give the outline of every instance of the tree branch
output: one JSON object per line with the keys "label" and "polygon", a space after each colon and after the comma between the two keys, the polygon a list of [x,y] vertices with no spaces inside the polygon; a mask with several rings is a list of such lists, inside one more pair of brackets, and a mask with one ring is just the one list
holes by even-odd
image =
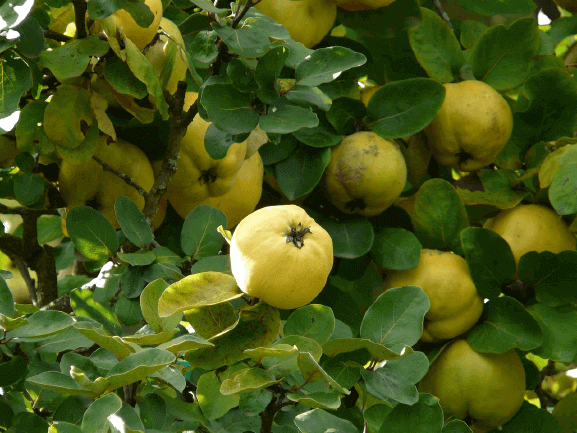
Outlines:
{"label": "tree branch", "polygon": [[91,157],[102,166],[105,171],[108,171],[114,174],[120,178],[126,183],[136,189],[140,195],[142,195],[146,199],[149,193],[146,191],[135,181],[129,176],[117,170],[105,162],[100,158],[94,155]]}
{"label": "tree branch", "polygon": [[53,310],[62,311],[67,313],[71,313],[73,311],[70,302],[70,294],[66,294],[62,296],[47,304],[40,308],[40,310]]}
{"label": "tree branch", "polygon": [[43,30],[43,32],[44,38],[50,39],[61,42],[66,42],[73,39],[73,38],[63,34],[58,33],[54,31],[47,29]]}
{"label": "tree branch", "polygon": [[87,37],[86,24],[85,17],[86,19],[87,5],[86,0],[72,0],[74,7],[75,13],[76,35],[76,39],[82,39]]}
{"label": "tree branch", "polygon": [[453,32],[454,30],[452,25],[450,21],[450,17],[448,15],[444,10],[441,5],[440,0],[432,0],[434,6],[438,13],[441,17],[448,25],[451,31]]}

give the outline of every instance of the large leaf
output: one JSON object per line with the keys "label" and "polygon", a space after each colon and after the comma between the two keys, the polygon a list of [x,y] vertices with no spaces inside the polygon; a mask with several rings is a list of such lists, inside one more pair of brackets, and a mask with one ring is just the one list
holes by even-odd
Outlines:
{"label": "large leaf", "polygon": [[48,371],[28,378],[27,381],[42,388],[64,394],[73,395],[84,395],[95,398],[96,394],[89,390],[81,386],[68,374],[52,371]]}
{"label": "large leaf", "polygon": [[0,72],[1,81],[3,85],[0,90],[0,118],[8,117],[19,108],[18,104],[23,93],[29,90],[32,84],[30,70],[24,60],[16,56],[13,51],[9,50],[3,54],[1,61],[2,68]]}
{"label": "large leaf", "polygon": [[228,84],[217,83],[215,84],[207,84],[202,93],[201,102],[207,113],[210,120],[222,131],[232,134],[248,133],[255,129],[259,120],[259,115],[251,106],[252,100],[250,95],[241,93],[232,86]]}
{"label": "large leaf", "polygon": [[91,290],[78,288],[70,292],[70,303],[76,315],[90,318],[103,325],[105,329],[114,334],[122,334],[122,328],[116,316],[110,307],[95,301]]}
{"label": "large leaf", "polygon": [[383,228],[377,232],[373,245],[370,251],[371,257],[376,264],[383,268],[394,270],[403,270],[412,269],[418,265],[422,246],[416,236],[410,231],[400,228]]}
{"label": "large leaf", "polygon": [[287,336],[292,335],[298,335],[313,339],[321,345],[327,341],[333,332],[335,325],[335,319],[332,310],[328,307],[318,304],[310,304],[294,311],[285,322],[283,328],[283,335]]}
{"label": "large leaf", "polygon": [[543,344],[531,352],[543,358],[566,363],[573,362],[577,355],[577,334],[573,331],[577,325],[577,312],[574,306],[554,308],[543,304],[537,303],[527,309],[537,321],[543,331]]}
{"label": "large leaf", "polygon": [[83,433],[107,433],[109,429],[108,421],[108,417],[120,410],[122,406],[122,402],[118,396],[114,393],[109,393],[93,402],[86,411],[83,417],[81,427]]}
{"label": "large leaf", "polygon": [[87,206],[80,206],[72,209],[68,214],[66,220],[66,228],[77,250],[90,260],[99,260],[115,254],[119,247],[119,243],[116,231],[108,219],[97,211]]}
{"label": "large leaf", "polygon": [[234,310],[234,308],[230,302],[225,302],[217,304],[193,308],[185,311],[185,317],[194,329],[196,333],[206,338],[210,338],[225,331],[236,324],[237,319]]}
{"label": "large leaf", "polygon": [[136,203],[128,198],[121,195],[116,201],[115,206],[115,213],[121,228],[123,232],[130,241],[142,249],[152,242],[153,238],[152,230],[146,220],[146,219]]}
{"label": "large leaf", "polygon": [[327,430],[327,426],[330,426],[332,431],[340,433],[358,433],[358,431],[354,424],[350,420],[343,419],[321,409],[313,409],[313,410],[302,413],[295,417],[294,422],[301,433],[325,433]]}
{"label": "large leaf", "polygon": [[217,230],[218,226],[226,226],[226,216],[223,212],[208,205],[198,205],[186,216],[182,229],[180,243],[184,253],[196,259],[216,255],[220,250],[224,241],[223,237]]}
{"label": "large leaf", "polygon": [[349,219],[342,221],[337,221],[330,219],[322,222],[322,226],[329,234],[333,242],[333,252],[334,256],[349,259],[357,258],[367,253],[373,245],[375,237],[373,227],[366,218],[359,218],[355,219]]}
{"label": "large leaf", "polygon": [[364,55],[344,47],[335,46],[333,47],[317,49],[311,55],[306,57],[296,68],[296,84],[313,87],[334,80],[335,74],[340,73],[348,69],[362,65],[367,61]]}
{"label": "large leaf", "polygon": [[398,404],[385,419],[378,432],[379,433],[393,433],[408,432],[419,433],[440,432],[442,428],[444,419],[443,412],[438,399],[432,395],[423,393],[417,396],[418,400],[413,404]]}
{"label": "large leaf", "polygon": [[60,311],[50,310],[43,311],[38,311],[27,318],[28,324],[7,333],[6,337],[9,339],[13,338],[17,338],[24,341],[31,340],[37,340],[57,334],[66,330],[74,324],[74,319],[69,315]]}
{"label": "large leaf", "polygon": [[157,332],[170,331],[174,329],[179,323],[182,317],[181,313],[177,312],[167,317],[160,317],[158,309],[159,300],[163,292],[170,285],[161,279],[157,279],[147,285],[141,293],[140,300],[141,310],[144,318],[153,330]]}

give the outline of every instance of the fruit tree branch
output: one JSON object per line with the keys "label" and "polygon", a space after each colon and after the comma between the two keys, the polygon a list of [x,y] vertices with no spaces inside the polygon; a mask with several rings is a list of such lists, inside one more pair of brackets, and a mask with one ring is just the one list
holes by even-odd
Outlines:
{"label": "fruit tree branch", "polygon": [[49,29],[46,29],[42,31],[45,38],[54,40],[60,42],[66,42],[74,38],[72,38],[66,35],[53,31]]}
{"label": "fruit tree branch", "polygon": [[440,0],[432,0],[434,6],[438,13],[441,17],[448,25],[451,31],[454,31],[453,27],[450,21],[450,17],[448,15],[444,10],[441,5]]}
{"label": "fruit tree branch", "polygon": [[140,195],[141,195],[146,199],[148,192],[129,176],[117,170],[105,162],[97,156],[93,155],[92,158],[102,166],[105,171],[108,171],[114,174],[123,180],[129,185],[136,189]]}
{"label": "fruit tree branch", "polygon": [[86,0],[72,0],[75,12],[76,37],[78,39],[82,39],[87,37],[86,25],[86,21],[85,21],[87,9],[87,4]]}

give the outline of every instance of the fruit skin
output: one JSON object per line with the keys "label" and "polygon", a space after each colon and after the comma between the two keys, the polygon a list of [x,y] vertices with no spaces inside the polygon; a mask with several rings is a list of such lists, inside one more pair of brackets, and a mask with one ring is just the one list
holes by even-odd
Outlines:
{"label": "fruit skin", "polygon": [[352,11],[357,11],[369,9],[375,9],[387,6],[394,2],[396,0],[336,0],[335,3],[337,3],[341,8]]}
{"label": "fruit skin", "polygon": [[552,413],[553,416],[558,420],[560,428],[560,433],[574,433],[577,428],[577,393],[572,393],[560,400],[556,405]]}
{"label": "fruit skin", "polygon": [[0,168],[11,167],[15,165],[15,157],[21,152],[16,146],[16,141],[8,137],[4,136],[0,136]]}
{"label": "fruit skin", "polygon": [[471,80],[458,83],[445,83],[446,95],[442,106],[435,116],[433,121],[424,129],[432,154],[441,165],[450,166],[460,171],[473,171],[493,163],[511,136],[513,125],[513,118],[511,110],[505,99],[496,90],[483,82]]}
{"label": "fruit skin", "polygon": [[317,44],[326,36],[333,26],[336,19],[337,12],[337,8],[336,4],[328,0],[302,0],[298,1],[284,0],[263,0],[254,7],[259,11],[286,27],[292,39],[310,48]]}
{"label": "fruit skin", "polygon": [[234,181],[244,161],[247,147],[246,142],[232,144],[224,158],[219,160],[212,159],[205,150],[204,138],[210,123],[205,121],[197,114],[187,129],[186,133],[182,139],[180,147],[180,154],[177,165],[177,169],[168,186],[167,193],[168,200],[172,203],[180,200],[184,200],[190,203],[198,203],[210,197],[222,196],[231,189]]}
{"label": "fruit skin", "polygon": [[550,251],[556,254],[565,250],[576,251],[576,242],[574,234],[570,232],[566,224],[555,211],[542,205],[530,204],[525,205],[521,204],[511,209],[502,210],[497,216],[486,221],[483,227],[494,231],[507,241],[513,253],[517,266],[521,257],[529,251],[535,251],[539,252]]}
{"label": "fruit skin", "polygon": [[341,211],[350,214],[354,213],[366,216],[373,216],[381,213],[396,201],[403,190],[407,179],[407,170],[404,158],[397,144],[382,138],[370,131],[361,131],[345,137],[341,143],[331,149],[331,158],[323,178],[323,187],[326,192],[331,203]]}
{"label": "fruit skin", "polygon": [[371,98],[382,86],[381,85],[377,85],[375,86],[371,86],[363,88],[360,93],[360,99],[363,104],[367,107],[369,102]]}
{"label": "fruit skin", "polygon": [[422,249],[419,263],[415,268],[407,270],[390,272],[385,279],[383,287],[385,291],[392,288],[411,285],[421,287],[430,299],[430,308],[425,317],[424,327],[421,340],[425,342],[432,342],[440,340],[453,338],[469,330],[478,320],[482,313],[483,307],[483,300],[479,294],[472,280],[467,263],[464,258],[451,252],[445,252],[436,250]]}
{"label": "fruit skin", "polygon": [[519,357],[513,349],[503,354],[479,353],[473,350],[465,340],[458,340],[449,345],[433,363],[428,372],[418,385],[419,392],[428,392],[438,397],[446,417],[454,416],[460,419],[470,416],[473,420],[471,427],[474,433],[484,433],[503,424],[512,418],[523,403],[525,390],[525,372]]}
{"label": "fruit skin", "polygon": [[[115,229],[120,228],[115,212],[114,207],[116,200],[119,196],[124,196],[135,202],[142,211],[144,204],[144,199],[137,190],[112,173],[104,170],[101,165],[91,158],[77,166],[66,161],[62,162],[59,175],[59,191],[67,204],[66,211],[78,206],[90,204],[110,221]],[[99,140],[95,155],[117,170],[129,176],[145,190],[149,192],[154,183],[154,176],[151,164],[143,151],[131,143],[121,140],[107,144],[103,140]]]}
{"label": "fruit skin", "polygon": [[[308,304],[320,293],[325,285],[333,264],[333,244],[330,235],[301,208],[294,205],[264,207],[250,214],[239,223],[233,235],[230,245],[231,270],[241,290],[249,296],[259,298],[269,305],[281,309],[294,309]],[[297,231],[297,237],[291,242],[291,227]]]}
{"label": "fruit skin", "polygon": [[160,27],[166,34],[161,34],[156,43],[147,50],[145,55],[153,67],[163,86],[172,94],[176,93],[177,86],[179,81],[185,81],[187,68],[188,68],[185,58],[186,54],[184,41],[178,27],[171,21],[163,17],[160,21]]}
{"label": "fruit skin", "polygon": [[226,215],[228,229],[235,227],[241,220],[252,212],[258,203],[262,193],[263,171],[263,163],[259,153],[257,152],[250,158],[244,161],[234,181],[232,188],[228,192],[223,195],[215,197],[209,197],[204,200],[199,202],[189,201],[187,197],[182,197],[172,196],[171,204],[177,213],[184,219],[195,208],[200,205],[209,205],[222,211]]}
{"label": "fruit skin", "polygon": [[122,27],[124,33],[137,47],[141,51],[152,41],[158,30],[163,13],[162,0],[145,0],[144,2],[150,9],[154,15],[154,19],[150,26],[145,28],[139,26],[129,13],[123,9],[115,11],[112,15],[116,22],[117,28]]}

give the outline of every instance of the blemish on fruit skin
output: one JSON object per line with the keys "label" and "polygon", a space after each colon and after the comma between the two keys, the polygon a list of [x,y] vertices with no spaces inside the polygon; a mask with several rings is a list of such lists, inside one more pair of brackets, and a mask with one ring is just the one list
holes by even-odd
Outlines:
{"label": "blemish on fruit skin", "polygon": [[376,157],[377,156],[379,155],[379,151],[377,146],[375,145],[371,145],[367,148],[362,150],[365,154],[369,154]]}
{"label": "blemish on fruit skin", "polygon": [[343,162],[338,164],[335,174],[336,177],[341,184],[347,185],[354,184],[358,184],[362,182],[364,177],[363,173],[366,168],[364,164],[356,167],[352,167],[348,166]]}

